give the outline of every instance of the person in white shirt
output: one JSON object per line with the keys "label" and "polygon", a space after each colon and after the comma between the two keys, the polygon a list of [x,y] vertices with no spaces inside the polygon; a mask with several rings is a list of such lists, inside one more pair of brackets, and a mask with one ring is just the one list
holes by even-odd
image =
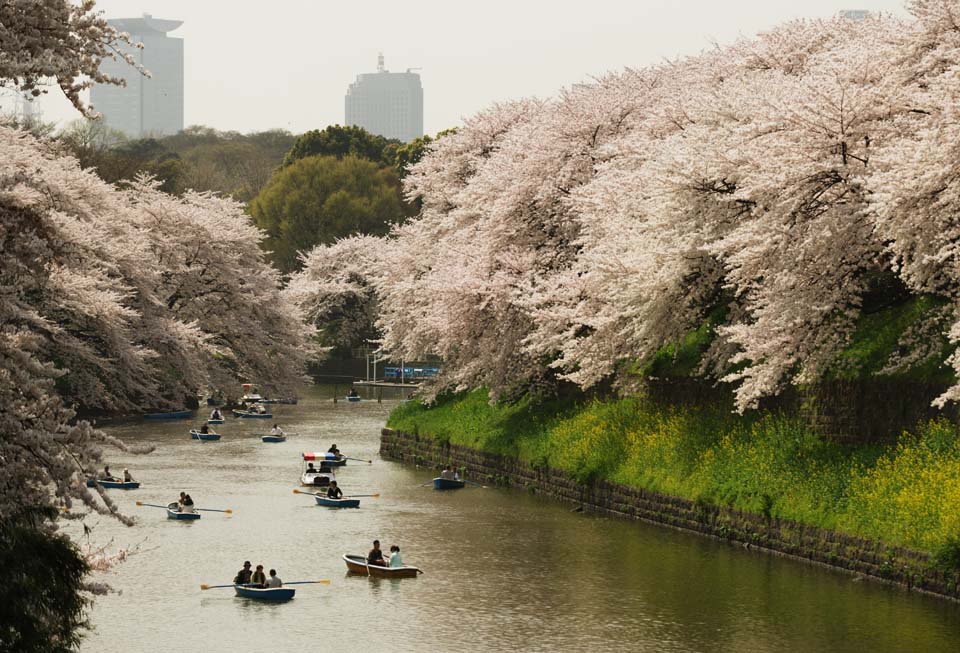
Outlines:
{"label": "person in white shirt", "polygon": [[390,548],[391,553],[389,559],[389,567],[393,568],[402,567],[403,563],[400,554],[400,548],[396,545],[392,545]]}
{"label": "person in white shirt", "polygon": [[449,468],[445,466],[440,475],[441,478],[447,480],[454,480],[453,472]]}
{"label": "person in white shirt", "polygon": [[284,435],[284,431],[275,423],[272,428],[270,434],[274,436],[280,436]]}
{"label": "person in white shirt", "polygon": [[269,578],[266,580],[265,585],[266,588],[277,588],[282,587],[282,583],[281,579],[277,575],[276,570],[272,569],[269,572]]}

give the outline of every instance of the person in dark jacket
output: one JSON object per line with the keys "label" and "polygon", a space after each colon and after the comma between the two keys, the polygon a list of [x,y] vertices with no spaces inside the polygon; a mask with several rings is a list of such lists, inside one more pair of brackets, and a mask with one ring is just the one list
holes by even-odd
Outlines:
{"label": "person in dark jacket", "polygon": [[237,574],[234,580],[234,584],[242,585],[251,583],[252,574],[250,561],[245,561],[241,570]]}

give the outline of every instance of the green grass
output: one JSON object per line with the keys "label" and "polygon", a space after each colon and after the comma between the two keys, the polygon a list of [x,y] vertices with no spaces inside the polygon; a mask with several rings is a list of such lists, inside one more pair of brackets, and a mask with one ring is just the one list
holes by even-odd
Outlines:
{"label": "green grass", "polygon": [[443,441],[516,457],[536,465],[547,465],[567,471],[582,483],[602,479],[698,501],[729,507],[933,551],[960,537],[960,445],[955,426],[943,421],[921,426],[917,435],[905,434],[895,446],[844,445],[819,438],[798,418],[769,412],[741,418],[720,407],[666,407],[638,398],[536,404],[530,401],[491,406],[483,390],[443,398],[430,408],[412,401],[393,411],[388,426]]}

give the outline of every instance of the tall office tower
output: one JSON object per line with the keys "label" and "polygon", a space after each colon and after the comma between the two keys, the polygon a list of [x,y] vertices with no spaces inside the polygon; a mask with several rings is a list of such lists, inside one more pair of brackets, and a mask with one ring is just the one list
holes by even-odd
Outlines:
{"label": "tall office tower", "polygon": [[348,88],[345,98],[345,124],[359,126],[374,134],[407,142],[423,135],[423,92],[419,75],[408,70],[403,73],[392,73],[384,69],[384,59],[381,53],[378,58],[378,69],[376,73],[360,74]]}
{"label": "tall office tower", "polygon": [[841,10],[839,14],[841,18],[858,21],[861,20],[865,20],[869,16],[870,12],[866,10]]}
{"label": "tall office tower", "polygon": [[95,85],[91,90],[91,101],[95,110],[103,114],[103,119],[108,126],[134,138],[175,133],[183,129],[184,77],[183,39],[167,37],[167,33],[181,26],[183,21],[155,19],[148,13],[139,18],[115,19],[107,21],[120,31],[129,33],[133,42],[142,42],[144,49],[125,48],[135,60],[151,73],[151,78],[146,77],[122,60],[104,59],[100,70],[111,76],[126,79],[126,87],[107,85]]}

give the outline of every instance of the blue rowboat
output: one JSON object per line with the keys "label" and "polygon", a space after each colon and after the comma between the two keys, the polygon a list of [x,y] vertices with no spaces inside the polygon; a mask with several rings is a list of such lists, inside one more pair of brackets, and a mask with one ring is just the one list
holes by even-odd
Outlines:
{"label": "blue rowboat", "polygon": [[233,410],[233,415],[238,418],[251,418],[272,419],[273,417],[272,413],[259,413],[244,411],[237,410]]}
{"label": "blue rowboat", "polygon": [[192,439],[195,439],[205,441],[216,441],[220,440],[221,435],[213,432],[207,433],[203,433],[197,430],[192,430],[190,431]]}
{"label": "blue rowboat", "polygon": [[344,398],[348,401],[353,402],[359,402],[363,399],[359,396],[348,396]]}
{"label": "blue rowboat", "polygon": [[234,585],[235,591],[237,596],[256,600],[273,601],[285,601],[293,598],[296,590],[292,588],[262,588],[250,586]]}
{"label": "blue rowboat", "polygon": [[144,414],[145,419],[155,420],[168,419],[186,419],[192,417],[192,411],[185,410],[183,411],[165,412]]}
{"label": "blue rowboat", "polygon": [[316,496],[315,498],[318,505],[326,507],[337,508],[359,508],[360,500],[347,498],[337,499],[327,498],[329,497]]}
{"label": "blue rowboat", "polygon": [[102,487],[108,489],[122,489],[126,490],[133,489],[137,489],[141,486],[139,482],[125,482],[117,480],[100,480],[88,479],[86,482],[87,487],[94,487],[99,484]]}
{"label": "blue rowboat", "polygon": [[457,480],[445,479],[441,477],[433,478],[434,489],[439,490],[460,489],[465,486],[465,481],[461,480]]}
{"label": "blue rowboat", "polygon": [[217,425],[224,424],[226,420],[222,419],[209,419],[208,418],[207,423],[213,425]]}
{"label": "blue rowboat", "polygon": [[186,520],[199,520],[202,516],[197,512],[180,512],[178,502],[173,502],[167,505],[167,515],[169,519]]}
{"label": "blue rowboat", "polygon": [[286,441],[286,435],[263,435],[261,439],[265,443],[280,443]]}

